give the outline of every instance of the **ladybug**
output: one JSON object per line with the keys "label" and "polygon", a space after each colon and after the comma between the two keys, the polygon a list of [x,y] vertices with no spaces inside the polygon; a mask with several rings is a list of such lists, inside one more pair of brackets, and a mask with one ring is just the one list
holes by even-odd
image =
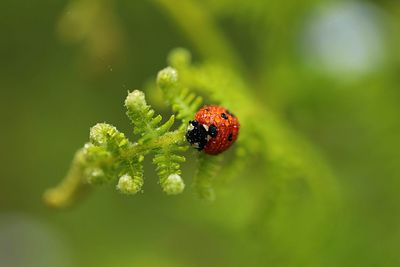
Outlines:
{"label": "ladybug", "polygon": [[198,150],[203,151],[208,154],[215,155],[227,150],[237,139],[240,125],[237,118],[224,107],[212,105],[206,105],[200,109],[195,115],[195,120],[190,121],[187,129],[186,138],[189,143]]}

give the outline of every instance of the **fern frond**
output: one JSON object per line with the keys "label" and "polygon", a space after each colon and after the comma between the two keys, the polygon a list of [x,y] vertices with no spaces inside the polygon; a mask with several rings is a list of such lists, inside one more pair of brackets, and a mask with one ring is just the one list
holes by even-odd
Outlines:
{"label": "fern frond", "polygon": [[288,178],[301,177],[319,198],[321,202],[330,201],[337,197],[335,182],[329,168],[321,159],[322,158],[312,145],[291,129],[285,122],[249,93],[251,91],[247,83],[233,70],[212,62],[207,62],[199,65],[183,64],[185,58],[190,58],[182,49],[173,51],[169,58],[174,67],[178,69],[182,86],[197,90],[208,95],[213,100],[219,102],[233,111],[240,118],[241,130],[236,144],[243,148],[245,153],[249,155],[258,155],[270,166],[275,166],[279,175],[273,176],[278,180],[278,176]]}
{"label": "fern frond", "polygon": [[128,162],[125,170],[128,171],[122,175],[119,179],[116,188],[121,193],[130,195],[135,194],[140,191],[142,187],[144,182],[143,175],[143,166],[142,162],[144,158],[145,157],[141,155],[137,157],[136,157],[129,161]]}
{"label": "fern frond", "polygon": [[125,136],[125,135],[117,130],[114,126],[104,123],[98,123],[90,129],[90,133],[89,138],[90,142],[95,146],[101,147],[113,154],[120,154],[120,152],[126,149],[130,144],[129,140]]}
{"label": "fern frond", "polygon": [[212,202],[215,198],[215,194],[213,186],[213,182],[218,173],[220,169],[222,159],[222,155],[214,156],[207,155],[202,153],[203,154],[199,154],[197,171],[193,180],[193,188],[196,195],[198,197],[201,199]]}
{"label": "fern frond", "polygon": [[187,124],[193,117],[196,112],[200,106],[202,102],[202,97],[198,96],[191,92],[186,88],[181,85],[178,80],[178,74],[176,70],[170,67],[167,67],[159,72],[157,78],[157,84],[167,99],[168,103],[172,106],[172,110],[178,115],[176,117],[182,121],[181,128],[185,128]]}
{"label": "fern frond", "polygon": [[[155,139],[155,138],[164,134],[170,129],[174,122],[174,115],[171,116],[169,120],[162,125],[158,126],[162,119],[160,115],[154,116],[154,110],[145,102],[144,94],[140,91],[136,90],[129,94],[126,100],[125,105],[127,109],[127,114],[135,126],[135,134],[140,136],[138,143],[143,144]],[[171,145],[160,148],[155,152],[153,163],[157,165],[157,172],[160,179],[160,185],[167,194],[177,194],[182,192],[184,188],[183,180],[180,177],[181,172],[179,163],[185,161],[184,157],[173,154],[181,148],[175,144],[171,144]],[[123,175],[122,184],[126,184],[129,180],[129,185],[133,183],[134,178],[129,178]],[[140,176],[132,176],[128,177],[139,177]]]}
{"label": "fern frond", "polygon": [[[172,195],[181,193],[185,187],[181,174],[180,164],[185,161],[185,157],[178,154],[187,148],[185,137],[186,130],[189,120],[192,120],[202,102],[202,98],[189,90],[203,85],[207,91],[217,85],[219,81],[214,81],[207,85],[203,75],[207,70],[198,71],[190,63],[190,53],[182,49],[178,50],[169,60],[179,67],[184,79],[181,81],[176,69],[168,67],[159,72],[157,78],[157,85],[163,93],[165,98],[175,114],[162,124],[162,115],[157,115],[151,106],[147,104],[144,93],[136,89],[129,93],[125,101],[126,113],[133,125],[135,142],[129,141],[127,137],[113,126],[105,123],[98,123],[90,129],[90,141],[77,154],[66,180],[57,187],[44,196],[51,205],[60,207],[73,202],[74,194],[85,184],[102,184],[117,180],[116,188],[119,192],[130,195],[141,191],[144,182],[143,167],[143,160],[146,155],[154,153],[153,163],[156,167],[160,185],[165,193]],[[213,200],[215,196],[212,187],[212,182],[221,164],[221,156],[208,156],[204,154],[199,154],[199,167],[193,185],[197,195],[202,199]],[[175,121],[175,117],[181,121],[176,131],[170,131]]]}
{"label": "fern frond", "polygon": [[127,110],[126,114],[134,125],[134,134],[140,137],[139,138],[138,143],[141,144],[145,143],[150,140],[167,132],[174,122],[174,116],[172,115],[168,121],[161,126],[158,126],[162,119],[161,115],[154,116],[155,112],[150,105],[147,105],[145,98],[144,93],[138,90],[134,90],[133,92],[129,93],[126,99],[125,104]]}
{"label": "fern frond", "polygon": [[108,182],[112,179],[115,174],[116,170],[116,166],[112,163],[113,155],[103,147],[96,146],[89,143],[84,146],[83,154],[84,156],[84,160],[86,167],[84,171],[85,181],[90,184],[102,184]]}
{"label": "fern frond", "polygon": [[159,182],[164,191],[168,194],[177,194],[182,192],[185,186],[182,179],[180,178],[181,172],[180,167],[180,163],[185,162],[185,157],[181,156],[175,154],[175,152],[181,151],[185,149],[185,147],[180,147],[175,145],[171,145],[166,147],[160,148],[155,154],[153,160],[153,164],[157,165],[156,170],[159,177]]}
{"label": "fern frond", "polygon": [[87,167],[84,172],[85,173],[87,182],[91,184],[102,184],[116,178],[123,167],[121,160],[116,160],[116,158],[120,157],[122,151],[126,150],[131,144],[124,134],[119,132],[114,126],[104,123],[99,123],[92,127],[90,131],[90,142],[84,146],[83,154],[85,157]]}

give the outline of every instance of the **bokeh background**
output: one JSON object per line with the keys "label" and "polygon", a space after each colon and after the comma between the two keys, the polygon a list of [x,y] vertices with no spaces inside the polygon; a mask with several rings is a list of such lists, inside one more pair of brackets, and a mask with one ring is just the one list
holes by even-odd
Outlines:
{"label": "bokeh background", "polygon": [[[246,1],[210,0],[170,1],[166,0],[140,1],[113,0],[27,1],[1,0],[0,8],[0,266],[8,267],[25,266],[156,266],[400,266],[400,89],[400,2],[395,0],[355,1],[331,1],[311,0],[282,2],[258,0]],[[223,61],[225,53],[233,53],[243,76],[252,83],[249,92],[276,113],[296,132],[301,135],[320,151],[334,173],[339,193],[339,208],[319,224],[313,214],[296,215],[296,219],[273,220],[285,206],[280,199],[270,199],[262,168],[251,168],[218,191],[218,200],[210,205],[194,198],[188,189],[181,196],[167,197],[160,191],[153,168],[146,165],[145,193],[132,197],[120,196],[111,185],[98,188],[86,199],[71,209],[60,211],[49,210],[40,200],[44,190],[60,181],[68,169],[73,154],[88,138],[88,128],[96,123],[105,121],[113,124],[126,133],[132,132],[122,105],[128,89],[144,88],[166,64],[166,54],[175,47],[185,47],[192,51],[194,61],[212,60]],[[159,110],[163,110],[159,95],[149,93],[150,102]],[[213,44],[212,40],[219,40],[231,49],[227,52]],[[190,161],[184,168],[189,180],[194,166]],[[215,36],[206,36],[203,27],[212,28]]]}

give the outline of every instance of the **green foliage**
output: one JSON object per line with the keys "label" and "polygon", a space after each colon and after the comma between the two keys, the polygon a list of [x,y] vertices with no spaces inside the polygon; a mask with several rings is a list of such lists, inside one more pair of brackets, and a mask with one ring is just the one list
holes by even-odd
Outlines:
{"label": "green foliage", "polygon": [[[162,91],[166,101],[175,114],[161,125],[162,118],[146,102],[144,92],[137,90],[129,93],[125,101],[126,113],[134,128],[133,132],[137,142],[131,142],[113,126],[101,122],[90,129],[90,140],[79,153],[79,173],[69,173],[65,180],[79,180],[80,183],[75,182],[76,189],[70,191],[70,196],[65,198],[67,204],[74,198],[74,190],[78,191],[79,185],[109,183],[118,179],[116,188],[120,193],[135,194],[141,190],[143,183],[143,157],[153,154],[153,163],[156,167],[160,185],[166,194],[173,195],[181,193],[185,187],[180,166],[187,159],[181,153],[188,148],[184,137],[188,121],[193,118],[202,101],[201,96],[196,96],[195,91],[208,96],[209,101],[220,103],[233,111],[239,119],[241,124],[240,136],[235,146],[236,154],[229,160],[234,162],[217,176],[223,162],[223,156],[210,156],[200,153],[199,162],[193,182],[194,193],[200,198],[211,201],[215,198],[213,184],[216,177],[222,182],[241,174],[251,162],[245,159],[259,157],[270,164],[271,171],[275,176],[275,181],[296,178],[304,181],[320,203],[329,202],[335,197],[335,186],[329,170],[321,160],[320,156],[303,140],[293,132],[254,98],[246,93],[247,85],[234,71],[215,63],[208,63],[197,65],[191,64],[189,51],[179,48],[171,52],[168,59],[171,66],[159,71],[157,78],[157,86]],[[64,187],[52,189],[45,194],[46,201],[55,206],[65,206],[64,202],[56,203],[57,195],[63,195]],[[176,117],[181,122],[176,131],[171,130]],[[259,114],[266,114],[260,121]],[[74,161],[71,169],[76,169]]]}
{"label": "green foliage", "polygon": [[155,112],[150,106],[146,104],[144,93],[140,91],[136,90],[131,93],[127,96],[125,103],[127,110],[127,115],[135,127],[133,133],[139,137],[138,143],[143,144],[148,142],[153,139],[166,133],[174,123],[174,116],[172,115],[169,120],[159,127],[159,123],[163,120],[162,119],[161,115],[154,116]]}
{"label": "green foliage", "polygon": [[177,194],[182,192],[185,186],[180,176],[181,172],[179,163],[183,162],[185,161],[185,157],[177,155],[174,152],[185,150],[185,147],[178,147],[171,145],[160,148],[155,154],[155,156],[153,159],[153,163],[157,166],[156,169],[157,173],[160,178],[160,183],[164,191],[168,194]]}
{"label": "green foliage", "polygon": [[[53,2],[38,1],[28,7],[19,1],[1,1],[2,57],[0,85],[2,119],[0,199],[1,206],[0,233],[5,233],[9,253],[3,257],[0,251],[0,265],[43,266],[45,261],[51,266],[308,266],[399,266],[399,255],[400,123],[399,63],[400,1],[352,1],[290,0],[286,2],[257,0],[240,1],[184,0],[126,1],[80,0]],[[186,121],[190,119],[200,96],[206,104],[223,104],[239,117],[241,128],[238,142],[227,152],[217,157],[200,154],[187,146],[183,138]],[[92,128],[87,144],[77,151],[65,179],[44,195],[47,203],[55,207],[67,206],[100,186],[128,195],[141,194],[134,197],[119,196],[103,190],[83,205],[66,213],[50,213],[38,206],[38,195],[63,172],[72,149],[86,139],[81,135],[95,122],[103,122],[105,118],[123,132],[125,136],[108,124],[100,124]],[[126,91],[150,78],[143,87],[147,103],[136,113],[131,114],[142,126],[120,119]],[[155,79],[155,67],[162,66],[167,48],[186,45],[194,54],[180,47],[168,55],[168,68]],[[348,68],[363,57],[366,61],[357,75]],[[218,200],[207,204],[193,198],[190,191],[206,200]],[[188,194],[167,198],[163,193],[174,194],[183,190]],[[336,72],[325,64],[336,64]],[[344,59],[342,52],[354,51]],[[316,49],[316,44],[325,44],[324,49]],[[329,57],[319,58],[324,51]],[[61,37],[57,42],[54,31]]]}
{"label": "green foliage", "polygon": [[[187,124],[193,117],[202,102],[202,98],[194,93],[189,91],[189,89],[181,86],[178,82],[178,75],[176,70],[168,66],[167,68],[159,72],[157,79],[158,86],[162,91],[166,97],[173,110],[177,115],[178,119],[182,120],[181,128],[185,128]],[[184,50],[180,49],[177,57],[178,57],[177,61],[182,64],[187,63],[186,57],[189,57],[188,52]]]}
{"label": "green foliage", "polygon": [[[162,118],[146,103],[145,94],[137,89],[129,93],[125,101],[126,113],[134,127],[133,134],[137,141],[132,143],[127,137],[113,126],[106,123],[99,123],[91,128],[89,142],[81,149],[77,153],[67,176],[58,187],[48,190],[43,197],[50,206],[61,207],[70,205],[74,200],[81,187],[86,187],[87,184],[94,185],[109,183],[118,180],[115,187],[119,192],[132,195],[140,191],[144,183],[143,164],[144,157],[150,153],[154,154],[153,163],[156,167],[160,185],[165,193],[169,195],[175,195],[181,193],[185,187],[181,174],[180,164],[185,162],[185,157],[179,154],[188,149],[184,136],[188,121],[193,118],[203,99],[196,95],[180,83],[177,72],[173,67],[168,67],[159,72],[157,79],[157,83],[180,123],[178,130],[170,131],[175,121],[175,115],[171,115],[167,121],[161,124]],[[211,193],[204,193],[205,190],[212,191],[211,184],[207,181],[215,175],[214,167],[210,167],[215,163],[212,157],[202,157],[201,161],[204,166],[200,168],[202,174],[208,174],[206,181],[199,173],[195,179],[194,186],[195,190],[201,198],[212,199]],[[188,63],[187,58],[190,54],[185,50],[181,50],[173,57],[175,62]]]}
{"label": "green foliage", "polygon": [[[193,182],[193,187],[197,196],[201,199],[208,201],[214,201],[215,197],[215,192],[213,186],[213,182],[215,175],[219,171],[221,164],[222,159],[222,155],[216,156],[211,156],[204,154],[200,154],[198,161],[198,168],[195,175]],[[243,161],[243,159],[240,160]]]}

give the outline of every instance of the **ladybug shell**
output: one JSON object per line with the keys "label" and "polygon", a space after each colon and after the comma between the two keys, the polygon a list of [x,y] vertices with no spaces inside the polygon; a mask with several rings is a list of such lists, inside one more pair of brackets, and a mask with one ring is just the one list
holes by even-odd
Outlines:
{"label": "ladybug shell", "polygon": [[211,106],[204,106],[196,113],[195,118],[196,121],[205,126],[216,128],[216,134],[211,135],[207,143],[204,147],[204,152],[208,154],[216,155],[228,149],[236,140],[238,136],[239,130],[240,125],[237,118],[225,108],[220,106]]}

